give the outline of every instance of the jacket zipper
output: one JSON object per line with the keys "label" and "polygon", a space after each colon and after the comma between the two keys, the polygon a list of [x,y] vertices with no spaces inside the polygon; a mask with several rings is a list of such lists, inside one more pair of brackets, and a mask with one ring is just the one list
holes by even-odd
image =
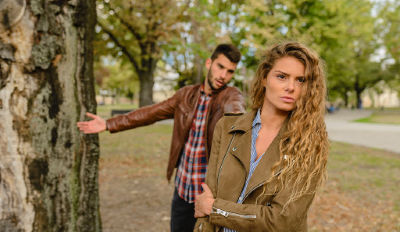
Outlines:
{"label": "jacket zipper", "polygon": [[256,215],[247,215],[239,214],[231,212],[226,211],[213,207],[213,213],[221,215],[225,217],[232,216],[248,219],[255,219],[256,217]]}
{"label": "jacket zipper", "polygon": [[217,187],[219,182],[220,173],[222,169],[223,164],[228,152],[230,149],[230,147],[236,134],[237,133],[234,133],[231,139],[225,154],[224,156],[218,172],[217,181],[217,185],[216,183]]}

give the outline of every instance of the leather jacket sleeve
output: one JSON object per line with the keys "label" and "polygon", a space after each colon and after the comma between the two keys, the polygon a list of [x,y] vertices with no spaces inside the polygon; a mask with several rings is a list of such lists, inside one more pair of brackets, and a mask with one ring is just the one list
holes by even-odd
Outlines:
{"label": "leather jacket sleeve", "polygon": [[161,120],[173,118],[177,103],[179,98],[182,93],[182,89],[177,92],[170,98],[166,100],[156,104],[139,108],[126,114],[116,116],[107,120],[106,122],[108,130],[112,133],[134,128],[151,124]]}

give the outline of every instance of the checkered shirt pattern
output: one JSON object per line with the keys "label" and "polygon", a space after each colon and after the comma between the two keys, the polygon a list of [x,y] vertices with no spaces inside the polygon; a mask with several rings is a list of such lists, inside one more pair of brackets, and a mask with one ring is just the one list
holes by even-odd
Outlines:
{"label": "checkered shirt pattern", "polygon": [[201,185],[205,180],[207,167],[206,146],[205,136],[206,120],[208,109],[208,105],[211,98],[202,91],[198,101],[198,105],[189,133],[188,139],[185,144],[180,160],[176,175],[175,184],[178,195],[188,203],[193,203],[196,195],[202,193]]}

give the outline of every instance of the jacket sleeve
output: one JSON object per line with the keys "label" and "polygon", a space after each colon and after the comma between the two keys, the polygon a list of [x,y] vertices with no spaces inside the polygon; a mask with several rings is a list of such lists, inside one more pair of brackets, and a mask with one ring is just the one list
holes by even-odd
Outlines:
{"label": "jacket sleeve", "polygon": [[151,124],[161,120],[172,118],[174,117],[174,114],[178,100],[182,94],[183,89],[178,90],[172,97],[161,102],[153,105],[142,107],[136,110],[130,112],[126,114],[116,116],[111,118],[106,121],[107,129],[112,133],[134,128]]}
{"label": "jacket sleeve", "polygon": [[213,205],[213,212],[211,213],[209,222],[216,225],[234,229],[238,231],[248,232],[267,231],[271,232],[284,231],[307,231],[307,212],[314,198],[314,194],[305,195],[293,202],[289,204],[284,212],[282,212],[283,206],[287,202],[291,188],[286,188],[280,192],[269,202],[265,205],[247,204],[241,204],[217,198]]}
{"label": "jacket sleeve", "polygon": [[223,104],[224,112],[225,113],[245,113],[245,102],[244,98],[242,94],[237,88],[234,87],[230,89],[232,89],[227,96],[227,99],[224,105]]}
{"label": "jacket sleeve", "polygon": [[[207,169],[206,178],[205,182],[209,187],[211,190],[213,194],[213,196],[216,196],[216,177],[218,160],[218,156],[221,145],[221,139],[224,121],[224,117],[217,122],[214,132],[210,157]],[[200,218],[197,220],[194,231],[212,231],[213,226],[209,223],[209,218],[207,215],[206,217]]]}

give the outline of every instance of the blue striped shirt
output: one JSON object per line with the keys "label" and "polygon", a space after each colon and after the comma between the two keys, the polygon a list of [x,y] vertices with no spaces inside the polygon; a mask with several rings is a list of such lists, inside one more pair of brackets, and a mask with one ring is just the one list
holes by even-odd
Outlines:
{"label": "blue striped shirt", "polygon": [[[264,154],[262,154],[257,160],[257,154],[255,145],[257,140],[258,134],[261,128],[261,124],[260,109],[259,109],[253,121],[252,126],[252,134],[251,149],[250,166],[250,170],[240,196],[237,202],[241,204],[243,202],[246,190],[249,182],[253,173]],[[224,228],[224,232],[236,232],[235,230]]]}

